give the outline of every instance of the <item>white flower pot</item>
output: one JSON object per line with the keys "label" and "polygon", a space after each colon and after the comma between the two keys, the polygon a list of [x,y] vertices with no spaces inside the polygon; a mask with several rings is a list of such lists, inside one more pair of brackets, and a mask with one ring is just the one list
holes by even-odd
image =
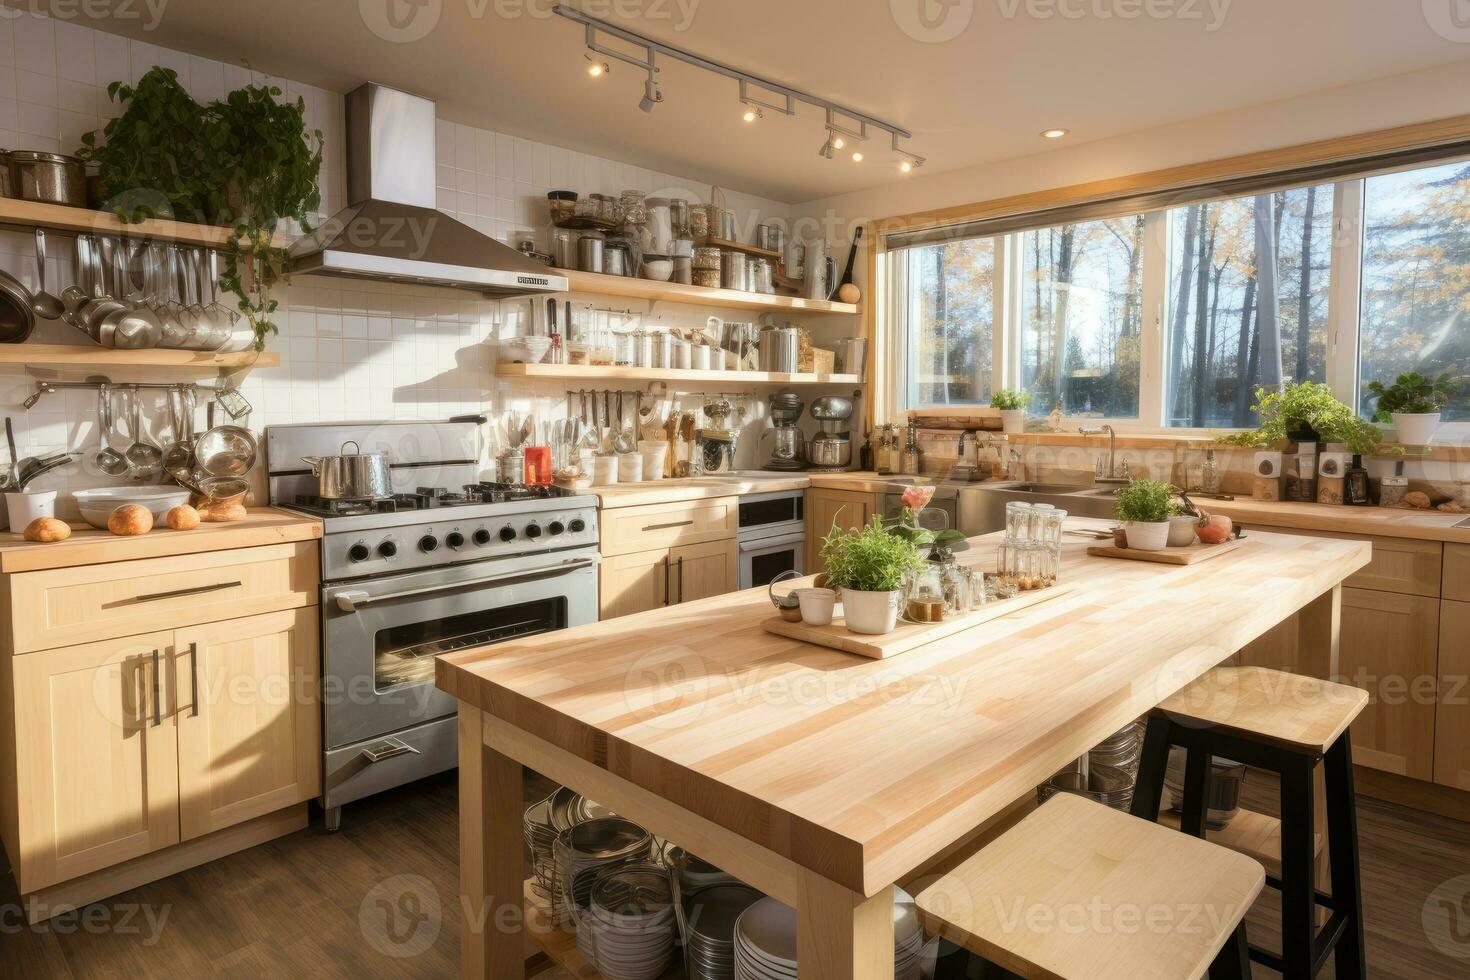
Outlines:
{"label": "white flower pot", "polygon": [[1441,421],[1441,413],[1415,414],[1391,413],[1398,443],[1408,446],[1429,446]]}
{"label": "white flower pot", "polygon": [[1171,524],[1170,520],[1160,522],[1124,522],[1129,548],[1146,551],[1159,551],[1168,546]]}
{"label": "white flower pot", "polygon": [[1007,434],[1021,434],[1025,432],[1026,416],[1025,410],[1001,410],[1000,415],[1002,420],[1003,432]]}
{"label": "white flower pot", "polygon": [[1186,547],[1194,544],[1196,537],[1195,529],[1196,519],[1192,515],[1173,516],[1169,520],[1169,529],[1167,540],[1167,547]]}
{"label": "white flower pot", "polygon": [[901,595],[901,591],[874,592],[842,589],[842,598],[845,623],[848,629],[857,633],[876,635],[886,634],[896,627]]}

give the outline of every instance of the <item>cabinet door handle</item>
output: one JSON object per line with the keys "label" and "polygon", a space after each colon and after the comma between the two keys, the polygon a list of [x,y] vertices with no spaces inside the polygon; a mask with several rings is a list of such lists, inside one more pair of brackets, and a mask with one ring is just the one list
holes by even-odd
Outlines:
{"label": "cabinet door handle", "polygon": [[678,582],[678,597],[677,602],[681,603],[684,601],[683,594],[683,577],[684,557],[677,558]]}
{"label": "cabinet door handle", "polygon": [[153,726],[157,727],[161,725],[160,689],[160,649],[156,648],[151,653],[152,665]]}
{"label": "cabinet door handle", "polygon": [[198,717],[198,671],[197,666],[198,652],[196,643],[191,642],[189,646],[191,665],[191,708],[190,717]]}
{"label": "cabinet door handle", "polygon": [[664,576],[665,592],[662,605],[666,606],[670,604],[670,600],[672,595],[672,588],[670,575],[671,571],[671,567],[669,558],[666,554],[662,559]]}
{"label": "cabinet door handle", "polygon": [[689,526],[694,523],[693,519],[645,526],[641,530],[648,531],[666,529]]}
{"label": "cabinet door handle", "polygon": [[238,587],[243,583],[239,581],[227,582],[193,587],[157,593],[143,594],[134,597],[134,602],[146,602],[223,590]]}

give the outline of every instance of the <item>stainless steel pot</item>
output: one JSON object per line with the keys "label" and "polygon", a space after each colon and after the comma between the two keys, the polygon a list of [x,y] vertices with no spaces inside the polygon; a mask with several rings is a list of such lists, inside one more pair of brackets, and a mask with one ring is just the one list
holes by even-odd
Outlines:
{"label": "stainless steel pot", "polygon": [[87,202],[85,164],[77,157],[41,151],[19,150],[10,154],[12,170],[15,180],[15,196],[22,200],[85,207]]}
{"label": "stainless steel pot", "polygon": [[[341,444],[342,454],[333,456],[314,456],[302,457],[319,481],[318,496],[327,499],[365,499],[389,497],[392,493],[389,461],[387,453],[362,453],[358,444],[352,440]],[[359,451],[352,453],[345,452],[348,445]]]}
{"label": "stainless steel pot", "polygon": [[820,433],[808,443],[808,461],[812,466],[822,468],[844,468],[851,464],[852,442],[847,436],[830,433]]}

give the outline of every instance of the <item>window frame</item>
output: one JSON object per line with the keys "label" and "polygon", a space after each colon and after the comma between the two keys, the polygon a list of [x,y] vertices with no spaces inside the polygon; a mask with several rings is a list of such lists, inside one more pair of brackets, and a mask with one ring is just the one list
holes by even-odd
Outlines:
{"label": "window frame", "polygon": [[[1351,406],[1357,406],[1361,379],[1360,342],[1364,213],[1366,180],[1383,173],[1404,172],[1470,161],[1470,155],[1453,154],[1439,160],[1364,172],[1359,176],[1319,184],[1332,186],[1332,235],[1328,297],[1325,381],[1338,399]],[[1074,418],[1075,426],[1107,423],[1120,432],[1160,434],[1188,437],[1243,430],[1230,427],[1173,427],[1166,425],[1167,312],[1171,307],[1169,209],[1146,212],[1140,306],[1142,313],[1138,418]],[[1023,294],[1022,230],[994,235],[995,287],[993,293],[992,390],[1015,387],[1023,375],[1020,364]],[[894,407],[894,417],[915,409],[931,415],[972,413],[974,406],[912,406],[907,403],[906,359],[909,333],[907,319],[889,320],[895,348],[896,378],[883,379],[888,385],[883,402]],[[908,265],[902,258],[907,249],[880,250],[875,270],[888,276],[890,317],[902,306],[906,283],[900,270]],[[1470,420],[1442,423],[1434,442],[1461,442],[1470,437]]]}

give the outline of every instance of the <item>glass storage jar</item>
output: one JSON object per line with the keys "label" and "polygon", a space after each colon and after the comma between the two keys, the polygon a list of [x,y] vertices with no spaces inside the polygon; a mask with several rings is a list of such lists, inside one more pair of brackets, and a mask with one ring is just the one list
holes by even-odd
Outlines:
{"label": "glass storage jar", "polygon": [[619,203],[621,211],[621,220],[627,224],[642,225],[647,221],[646,196],[644,192],[633,189],[626,189],[622,191]]}
{"label": "glass storage jar", "polygon": [[578,195],[575,191],[561,190],[554,190],[547,193],[550,214],[552,223],[558,225],[565,223],[575,217],[578,199]]}

